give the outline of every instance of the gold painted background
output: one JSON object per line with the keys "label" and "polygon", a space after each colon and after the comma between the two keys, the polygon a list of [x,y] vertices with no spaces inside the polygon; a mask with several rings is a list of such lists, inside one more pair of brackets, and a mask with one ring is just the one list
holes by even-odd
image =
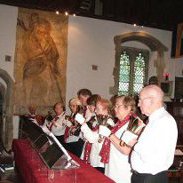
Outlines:
{"label": "gold painted background", "polygon": [[14,114],[26,114],[28,106],[36,106],[38,113],[43,114],[47,114],[47,112],[56,102],[63,101],[65,102],[66,78],[67,45],[68,23],[68,17],[61,15],[57,15],[52,12],[33,10],[21,8],[19,10],[17,24],[16,49],[15,58],[15,68],[14,72],[15,80],[14,105]]}

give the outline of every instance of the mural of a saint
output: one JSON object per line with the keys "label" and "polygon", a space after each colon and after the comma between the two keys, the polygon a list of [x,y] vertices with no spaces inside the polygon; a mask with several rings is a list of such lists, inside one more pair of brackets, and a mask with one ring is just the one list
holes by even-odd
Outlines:
{"label": "mural of a saint", "polygon": [[14,109],[15,113],[21,114],[24,113],[28,106],[33,105],[37,106],[41,111],[46,110],[57,102],[60,101],[65,101],[65,82],[67,47],[67,32],[68,20],[64,16],[56,17],[55,14],[48,12],[34,10],[20,9],[17,25],[17,41],[16,46],[15,69],[15,81],[16,79],[15,88],[15,105]]}
{"label": "mural of a saint", "polygon": [[[51,25],[46,19],[40,18],[38,14],[34,13],[35,14],[31,14],[30,25],[23,47],[27,57],[26,62],[23,68],[23,78],[24,90],[26,98],[26,102],[27,104],[31,103],[35,103],[34,100],[41,100],[39,101],[46,105],[46,101],[52,103],[53,99],[55,102],[61,100],[61,89],[58,82],[57,76],[61,75],[60,74],[58,69],[57,62],[59,58],[59,54],[56,46],[50,34],[51,30]],[[53,95],[52,91],[57,91]]]}

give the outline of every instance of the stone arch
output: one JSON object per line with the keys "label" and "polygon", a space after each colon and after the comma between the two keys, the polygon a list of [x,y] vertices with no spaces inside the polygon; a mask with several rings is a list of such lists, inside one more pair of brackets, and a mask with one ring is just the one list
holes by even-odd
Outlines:
{"label": "stone arch", "polygon": [[120,52],[123,43],[129,41],[136,41],[140,42],[144,44],[152,51],[157,51],[157,58],[158,59],[154,60],[154,66],[155,64],[158,80],[159,84],[163,79],[163,73],[165,68],[164,57],[164,52],[168,51],[168,48],[164,45],[157,39],[151,35],[145,32],[129,32],[131,33],[127,33],[120,35],[118,35],[114,37],[115,49],[116,52],[115,57],[115,65],[113,74],[114,76],[115,85],[113,89],[112,88],[112,93],[115,94],[117,93],[118,83],[119,64],[118,61],[119,55],[121,54],[121,50]]}
{"label": "stone arch", "polygon": [[0,139],[3,139],[3,130],[4,124],[3,126],[4,120],[3,121],[4,117],[4,110],[5,112],[4,108],[5,104],[6,106],[5,101],[6,103],[5,98],[6,88],[4,84],[0,82]]}
{"label": "stone arch", "polygon": [[1,69],[0,70],[0,78],[6,83],[7,87],[0,87],[0,91],[3,95],[4,99],[4,103],[3,110],[4,110],[3,114],[5,122],[4,125],[6,126],[2,127],[5,129],[4,134],[2,134],[2,138],[4,142],[5,145],[8,149],[12,147],[11,146],[13,135],[13,94],[14,82],[10,76],[5,70]]}
{"label": "stone arch", "polygon": [[131,33],[127,33],[120,35],[115,36],[114,39],[115,45],[118,46],[125,42],[130,41],[138,41],[142,43],[143,43],[149,47],[151,51],[159,51],[159,50],[163,52],[166,51],[168,51],[168,48],[162,44],[159,40],[149,34],[145,32],[129,32]]}

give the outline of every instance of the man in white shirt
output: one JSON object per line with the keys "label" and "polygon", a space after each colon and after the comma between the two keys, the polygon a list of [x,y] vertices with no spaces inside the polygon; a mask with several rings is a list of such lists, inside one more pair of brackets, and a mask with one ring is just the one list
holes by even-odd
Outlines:
{"label": "man in white shirt", "polygon": [[131,164],[133,171],[132,179],[131,183],[168,183],[167,171],[173,162],[175,149],[177,140],[177,135],[178,135],[176,122],[172,116],[164,109],[163,104],[163,99],[164,95],[162,91],[158,86],[154,85],[147,85],[140,93],[139,102],[138,104],[140,108],[142,113],[149,117],[149,121],[137,142],[132,151],[131,156]]}

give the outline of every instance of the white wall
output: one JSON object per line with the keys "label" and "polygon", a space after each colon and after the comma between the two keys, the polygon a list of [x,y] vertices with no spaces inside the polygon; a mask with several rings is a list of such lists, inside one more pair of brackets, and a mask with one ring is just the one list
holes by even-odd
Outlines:
{"label": "white wall", "polygon": [[[16,35],[16,25],[17,21],[18,9],[15,7],[10,6],[0,5],[0,68],[8,72],[12,79],[14,80],[14,74],[13,76],[14,68],[14,55],[15,51]],[[5,55],[8,55],[12,57],[12,61],[10,62],[6,62],[5,59]]]}
{"label": "white wall", "polygon": [[[114,85],[114,83],[112,74],[114,65],[115,53],[115,46],[113,40],[114,36],[130,32],[144,31],[156,38],[168,48],[168,52],[165,53],[166,71],[170,73],[170,79],[174,80],[175,75],[182,75],[183,63],[183,59],[176,60],[170,58],[171,48],[172,32],[153,28],[141,27],[134,27],[133,25],[122,23],[94,19],[82,17],[70,17],[69,20],[68,48],[67,73],[67,100],[75,95],[78,89],[86,87],[90,89],[95,93],[98,93],[108,98],[110,97],[109,91],[109,87]],[[149,76],[155,75],[156,71],[154,67],[154,62],[153,62],[156,57],[156,53],[152,51],[149,66]],[[139,47],[142,45],[131,42],[125,45]],[[90,65],[98,65],[98,70],[93,72]]]}
{"label": "white wall", "polygon": [[[89,88],[94,93],[98,93],[107,98],[110,98],[109,87],[114,86],[113,73],[113,69],[115,61],[115,46],[113,40],[114,36],[129,32],[138,31],[144,31],[152,35],[170,49],[165,55],[165,60],[167,64],[167,72],[170,72],[170,79],[173,80],[175,76],[182,76],[183,64],[183,58],[177,59],[171,59],[170,57],[172,32],[150,28],[133,27],[132,25],[110,21],[98,20],[89,18],[79,17],[78,16],[74,17],[70,16],[69,19],[68,44],[67,73],[66,102],[75,95],[80,88]],[[16,27],[18,11],[18,8],[10,6],[0,5],[0,68],[8,72],[14,81],[14,58],[16,39]],[[151,53],[149,72],[149,76],[157,74],[154,67],[153,61],[156,57],[156,53]],[[13,136],[17,138],[18,130],[18,119],[15,115],[13,124],[14,128]],[[5,55],[9,55],[13,58],[11,62],[5,62]],[[132,42],[126,44],[129,46],[141,46],[138,44]],[[92,65],[98,65],[98,71],[92,71]]]}
{"label": "white wall", "polygon": [[[68,44],[67,73],[67,77],[66,100],[68,101],[71,97],[75,96],[78,90],[85,87],[91,89],[94,93],[98,93],[105,97],[110,98],[109,87],[114,86],[113,75],[113,71],[115,55],[115,46],[113,40],[114,36],[133,31],[144,31],[152,35],[170,49],[165,55],[165,60],[167,64],[167,72],[170,72],[170,79],[173,80],[175,76],[182,76],[183,64],[183,59],[171,59],[170,55],[171,47],[171,40],[172,32],[151,28],[143,27],[145,28],[135,27],[132,25],[116,22],[100,20],[82,17],[74,17],[70,16],[69,19]],[[14,57],[16,38],[16,24],[18,12],[18,8],[10,6],[0,5],[0,68],[6,70],[14,80],[13,71],[14,73]],[[156,53],[151,53],[149,76],[157,74],[153,65],[153,61],[156,57]],[[5,62],[4,58],[6,54],[12,56],[12,62]],[[98,65],[98,71],[92,71],[92,65]],[[128,44],[134,46],[133,42]],[[138,44],[134,44],[136,45],[138,48]]]}

